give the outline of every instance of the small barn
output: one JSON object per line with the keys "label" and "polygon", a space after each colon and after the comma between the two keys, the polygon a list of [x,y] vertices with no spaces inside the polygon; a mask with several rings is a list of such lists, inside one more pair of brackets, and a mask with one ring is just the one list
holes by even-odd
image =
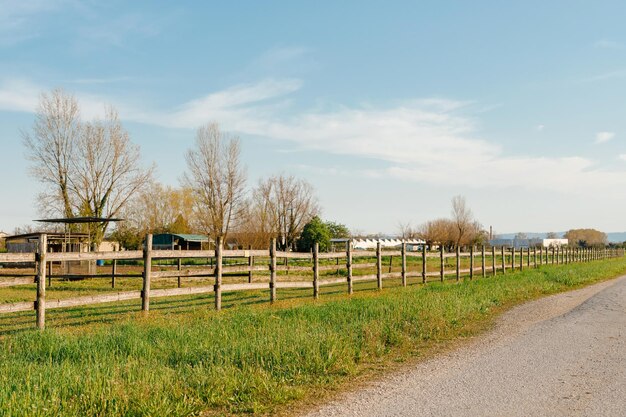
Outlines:
{"label": "small barn", "polygon": [[88,234],[80,233],[74,233],[72,234],[56,232],[37,232],[31,233],[8,236],[5,239],[7,251],[13,253],[32,253],[36,252],[39,240],[42,234],[47,234],[47,252],[89,252],[89,238]]}
{"label": "small barn", "polygon": [[164,233],[162,234],[157,234],[153,236],[153,243],[152,248],[155,250],[199,250],[208,249],[210,240],[208,236],[204,235],[190,234],[182,234]]}

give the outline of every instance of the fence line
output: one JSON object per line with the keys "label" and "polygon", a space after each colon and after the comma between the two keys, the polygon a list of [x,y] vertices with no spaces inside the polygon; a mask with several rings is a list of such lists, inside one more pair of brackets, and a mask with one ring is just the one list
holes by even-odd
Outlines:
{"label": "fence line", "polygon": [[[149,312],[151,298],[214,293],[215,310],[222,309],[222,292],[268,289],[271,304],[277,300],[276,289],[299,288],[312,289],[312,297],[319,299],[321,286],[346,284],[348,294],[353,294],[355,282],[376,281],[377,290],[382,290],[384,279],[401,278],[401,286],[407,286],[407,278],[421,278],[421,283],[426,284],[428,277],[438,277],[442,282],[453,274],[457,282],[463,274],[473,279],[477,273],[485,279],[489,270],[492,276],[526,268],[537,268],[544,265],[567,264],[575,262],[586,262],[624,256],[624,250],[611,248],[539,248],[539,254],[535,249],[500,249],[501,265],[497,264],[496,247],[491,248],[491,267],[486,264],[487,253],[484,245],[477,252],[472,246],[468,252],[461,252],[458,247],[454,253],[446,253],[443,247],[436,253],[427,253],[425,246],[419,251],[406,251],[406,244],[402,244],[401,250],[383,252],[379,242],[374,253],[362,250],[354,250],[352,241],[347,242],[346,250],[341,252],[319,253],[319,244],[315,244],[311,253],[276,251],[276,240],[272,239],[268,250],[224,250],[219,237],[214,250],[192,251],[152,250],[152,234],[146,237],[144,250],[140,251],[85,253],[47,253],[47,236],[42,234],[36,254],[0,254],[0,263],[36,263],[35,274],[19,274],[15,276],[0,276],[0,287],[37,283],[36,300],[32,302],[22,302],[0,305],[0,314],[35,310],[37,327],[41,329],[45,328],[45,314],[47,309],[52,309],[141,299],[141,310]],[[129,291],[57,300],[46,300],[46,278],[68,277],[65,275],[52,275],[46,268],[53,261],[112,260],[112,270],[110,274],[88,275],[73,275],[87,278],[110,277],[114,289],[116,277],[142,277],[142,291]],[[143,274],[117,274],[117,260],[137,260],[143,260]],[[308,281],[277,281],[277,274],[280,270],[286,273],[312,271],[312,279]],[[181,287],[181,277],[214,277],[214,286]],[[215,259],[215,264],[209,267],[182,269],[181,258],[198,258]],[[160,271],[153,270],[153,259],[177,259],[176,270]],[[152,279],[177,278],[177,288],[151,289]],[[246,283],[223,283],[223,274],[245,273],[248,278]],[[310,262],[310,266],[277,265],[277,258],[292,259]],[[320,271],[346,270],[346,277],[330,278],[320,278]],[[253,272],[269,272],[269,282],[252,282]],[[409,271],[407,258],[421,259],[421,270]],[[439,258],[439,270],[428,270],[428,258]],[[376,274],[354,275],[355,270],[372,268],[376,268]],[[400,272],[392,272],[393,257],[401,257]],[[246,258],[246,263],[229,265],[224,259]],[[266,265],[255,265],[255,257],[270,258]],[[390,257],[388,273],[383,271],[382,257]],[[320,265],[320,260],[337,259],[336,265]],[[355,258],[374,258],[375,262],[354,263]],[[446,261],[455,257],[454,270],[446,269]],[[469,257],[469,267],[461,268],[461,261]],[[345,259],[345,263],[340,265],[340,259]]]}

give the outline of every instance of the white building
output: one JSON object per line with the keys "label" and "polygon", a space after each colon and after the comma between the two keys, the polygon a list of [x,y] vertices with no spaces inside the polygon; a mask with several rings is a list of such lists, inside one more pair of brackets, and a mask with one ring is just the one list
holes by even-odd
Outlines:
{"label": "white building", "polygon": [[425,244],[425,240],[415,239],[408,239],[403,241],[402,239],[353,239],[353,247],[356,249],[365,250],[369,250],[376,249],[379,241],[382,248],[397,248],[401,247],[402,243],[406,243],[407,249],[408,250],[416,251],[421,245]]}
{"label": "white building", "polygon": [[559,247],[568,245],[568,239],[542,239],[538,238],[526,239],[519,239],[516,238],[512,239],[492,239],[488,242],[492,246],[499,247],[503,246],[505,247],[518,249],[522,248],[537,247],[541,246],[546,248],[551,247]]}
{"label": "white building", "polygon": [[556,247],[567,246],[569,243],[568,239],[560,238],[556,238],[558,239],[542,239],[542,243],[543,247]]}

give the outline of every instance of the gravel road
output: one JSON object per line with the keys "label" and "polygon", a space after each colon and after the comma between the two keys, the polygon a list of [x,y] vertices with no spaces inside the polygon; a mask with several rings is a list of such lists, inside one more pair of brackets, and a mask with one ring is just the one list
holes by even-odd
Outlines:
{"label": "gravel road", "polygon": [[308,416],[586,416],[626,416],[626,276],[579,290],[548,297],[516,307],[503,315],[492,332],[478,337],[461,348],[421,363],[372,383],[357,391],[344,394],[333,402],[311,412]]}

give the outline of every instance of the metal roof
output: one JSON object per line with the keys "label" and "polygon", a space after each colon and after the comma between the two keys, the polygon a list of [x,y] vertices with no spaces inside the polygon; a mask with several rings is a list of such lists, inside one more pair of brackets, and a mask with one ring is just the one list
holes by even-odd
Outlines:
{"label": "metal roof", "polygon": [[87,238],[90,236],[85,233],[74,233],[70,234],[62,232],[49,232],[43,231],[45,232],[35,232],[20,234],[16,235],[6,236],[5,240],[24,239],[38,239],[41,235],[46,234],[49,240],[52,239],[75,238]]}
{"label": "metal roof", "polygon": [[156,236],[172,236],[186,241],[193,242],[207,242],[209,241],[209,237],[204,235],[194,234],[179,234],[169,233],[165,233],[163,234],[153,235]]}
{"label": "metal roof", "polygon": [[96,223],[115,222],[124,221],[124,219],[114,218],[90,217],[74,217],[70,218],[43,219],[33,220],[38,222],[53,223],[76,224],[79,223]]}

